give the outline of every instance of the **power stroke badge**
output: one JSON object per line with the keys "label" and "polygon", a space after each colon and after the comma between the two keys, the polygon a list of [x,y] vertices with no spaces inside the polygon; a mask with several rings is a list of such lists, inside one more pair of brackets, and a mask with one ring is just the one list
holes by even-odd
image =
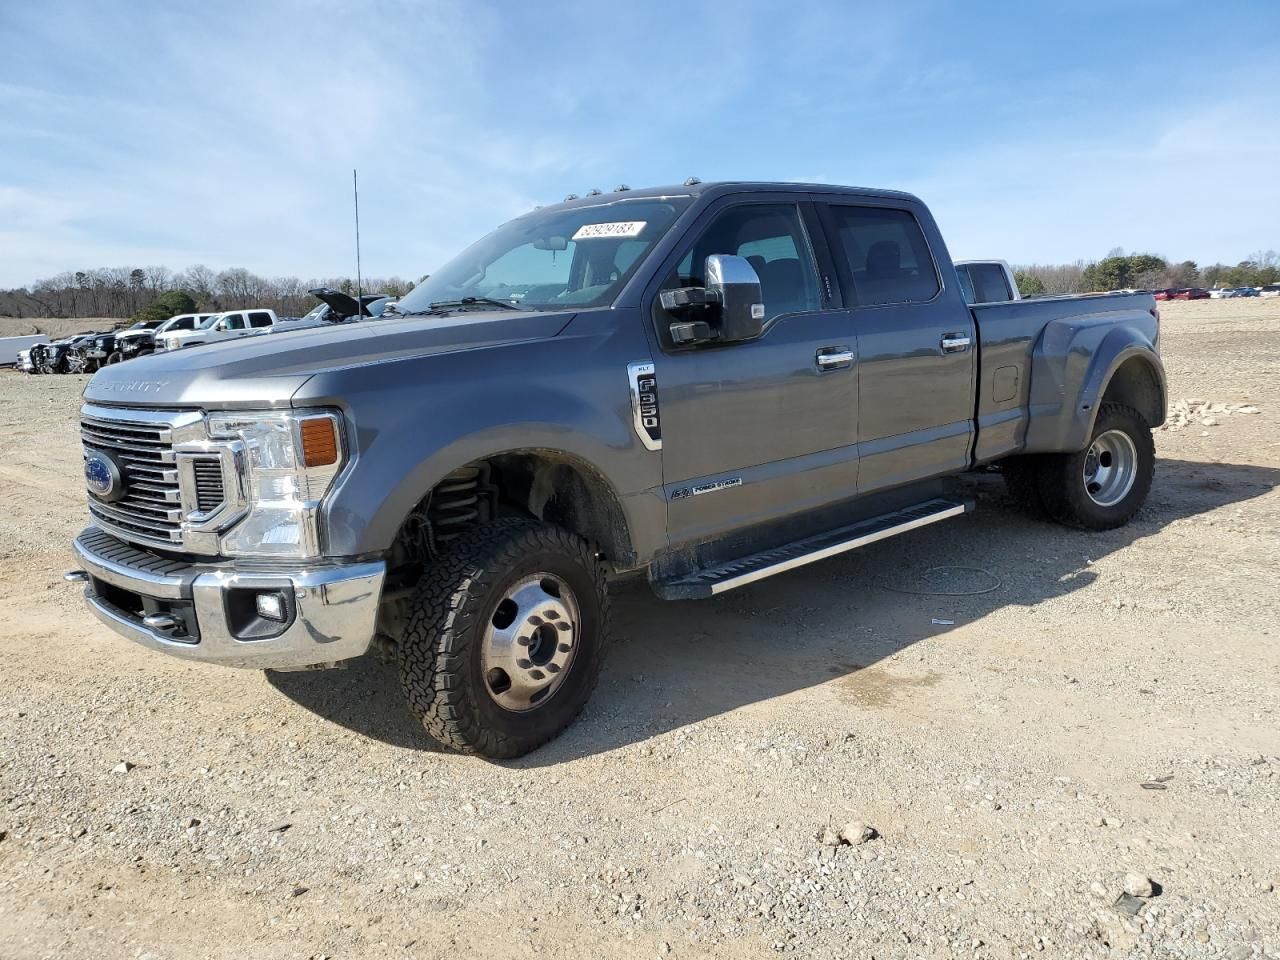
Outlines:
{"label": "power stroke badge", "polygon": [[671,500],[678,500],[709,493],[717,492],[742,485],[744,480],[740,477],[734,477],[675,490],[671,495]]}

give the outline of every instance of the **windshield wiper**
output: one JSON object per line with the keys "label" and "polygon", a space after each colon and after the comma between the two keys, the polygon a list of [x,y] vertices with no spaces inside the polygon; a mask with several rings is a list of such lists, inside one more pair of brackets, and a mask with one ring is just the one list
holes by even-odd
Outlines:
{"label": "windshield wiper", "polygon": [[531,308],[524,307],[512,300],[504,300],[487,297],[469,296],[454,300],[443,300],[430,303],[431,310],[448,309],[475,305],[496,306],[504,309],[527,310]]}

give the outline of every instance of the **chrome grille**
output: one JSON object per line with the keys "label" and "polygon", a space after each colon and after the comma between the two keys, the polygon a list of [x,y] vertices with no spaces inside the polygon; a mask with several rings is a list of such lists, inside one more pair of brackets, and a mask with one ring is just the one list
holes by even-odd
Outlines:
{"label": "chrome grille", "polygon": [[182,516],[181,495],[170,425],[124,420],[110,420],[84,415],[81,420],[81,434],[86,450],[96,450],[110,455],[119,466],[126,493],[121,499],[109,503],[90,496],[89,505],[91,514],[105,525],[116,529],[134,539],[165,546],[179,545],[182,539]]}
{"label": "chrome grille", "polygon": [[248,506],[241,468],[243,449],[234,441],[213,442],[208,435],[204,415],[198,410],[127,409],[87,403],[81,409],[81,433],[87,459],[94,451],[115,463],[124,493],[111,501],[88,495],[89,509],[96,525],[119,539],[145,547],[156,547],[175,552],[212,555],[218,553],[220,532],[241,519]]}

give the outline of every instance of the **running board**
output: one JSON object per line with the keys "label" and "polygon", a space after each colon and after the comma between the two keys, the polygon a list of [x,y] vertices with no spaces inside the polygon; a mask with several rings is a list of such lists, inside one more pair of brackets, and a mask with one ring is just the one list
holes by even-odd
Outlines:
{"label": "running board", "polygon": [[862,521],[671,580],[653,582],[652,587],[659,597],[670,600],[707,598],[750,583],[968,512],[973,509],[973,502],[935,499]]}

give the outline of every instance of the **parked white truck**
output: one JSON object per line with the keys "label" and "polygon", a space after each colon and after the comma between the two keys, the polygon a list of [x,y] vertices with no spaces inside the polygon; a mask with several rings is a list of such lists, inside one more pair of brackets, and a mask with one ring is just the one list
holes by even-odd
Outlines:
{"label": "parked white truck", "polygon": [[255,335],[267,332],[276,325],[278,319],[274,311],[269,309],[252,309],[231,311],[212,315],[192,329],[172,329],[156,336],[156,350],[174,350],[197,345]]}

